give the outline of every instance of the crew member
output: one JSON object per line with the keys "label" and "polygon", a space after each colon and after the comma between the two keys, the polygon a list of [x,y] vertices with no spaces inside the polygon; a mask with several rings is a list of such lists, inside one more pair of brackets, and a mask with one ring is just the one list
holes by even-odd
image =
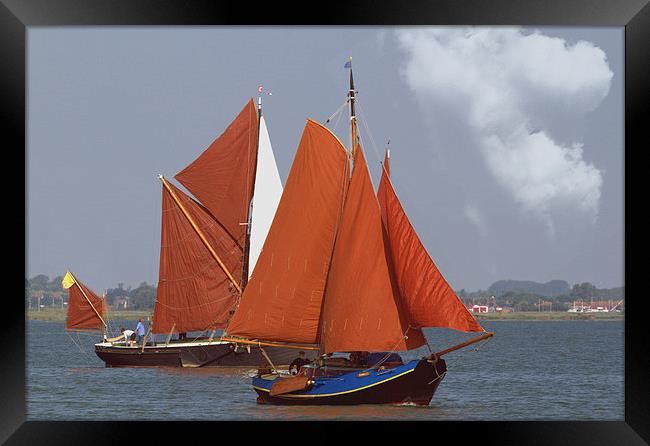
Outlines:
{"label": "crew member", "polygon": [[137,341],[138,345],[139,344],[144,341],[145,329],[142,318],[140,318],[136,327]]}
{"label": "crew member", "polygon": [[126,330],[122,327],[123,328],[120,328],[121,335],[117,336],[118,337],[110,338],[106,339],[107,342],[116,342],[122,339],[128,344],[132,344],[130,343],[133,342],[133,338],[135,333],[133,330]]}
{"label": "crew member", "polygon": [[306,358],[304,350],[299,352],[299,357],[295,359],[294,360],[290,365],[289,368],[290,373],[294,375],[298,373],[303,365],[309,364],[311,361]]}

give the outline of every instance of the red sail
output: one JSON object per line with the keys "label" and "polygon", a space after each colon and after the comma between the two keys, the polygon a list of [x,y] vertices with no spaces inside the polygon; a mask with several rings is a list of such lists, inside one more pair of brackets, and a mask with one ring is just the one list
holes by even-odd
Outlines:
{"label": "red sail", "polygon": [[75,279],[73,284],[67,289],[68,293],[68,304],[66,324],[66,330],[73,331],[98,331],[103,330],[106,312],[105,300],[99,297],[82,283]]}
{"label": "red sail", "polygon": [[[390,249],[389,253],[402,300],[402,306],[407,311],[411,325],[415,327],[444,327],[466,332],[483,332],[483,329],[469,312],[446,281],[425,249],[402,207],[389,179],[389,169],[383,170],[377,196],[382,209],[382,218]],[[385,156],[384,166],[389,167],[388,155]]]}
{"label": "red sail", "polygon": [[399,307],[398,291],[391,281],[390,264],[386,259],[380,211],[362,151],[358,145],[353,173],[346,199],[340,230],[337,237],[324,300],[320,342],[322,352],[346,351],[385,351],[414,349],[426,342],[420,330],[409,328],[409,320]]}
{"label": "red sail", "polygon": [[[200,331],[225,327],[230,311],[236,302],[237,293],[227,276],[213,256],[170,192],[163,185],[161,242],[159,280],[154,311],[153,333]],[[171,184],[166,183],[195,223],[205,239],[230,271],[238,273],[241,269],[242,250],[208,211]]]}
{"label": "red sail", "polygon": [[248,338],[312,344],[316,342],[323,295],[349,173],[347,153],[338,139],[327,129],[314,121],[308,120],[272,224],[253,273],[227,331],[229,335]]}
{"label": "red sail", "polygon": [[215,141],[195,160],[175,176],[223,225],[235,241],[241,246],[245,245],[246,226],[241,224],[247,222],[248,211],[253,192],[257,152],[258,128],[258,114],[252,98],[237,117]]}

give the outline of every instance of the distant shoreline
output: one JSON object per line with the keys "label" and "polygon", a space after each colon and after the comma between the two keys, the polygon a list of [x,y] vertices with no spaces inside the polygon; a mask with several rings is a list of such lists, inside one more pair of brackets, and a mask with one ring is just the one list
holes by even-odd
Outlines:
{"label": "distant shoreline", "polygon": [[612,320],[624,320],[624,313],[610,312],[576,313],[571,313],[566,311],[546,312],[540,312],[532,311],[530,312],[517,312],[501,313],[493,312],[489,313],[475,314],[475,316],[479,321],[484,320],[514,320],[512,321],[529,320],[543,321],[550,320]]}
{"label": "distant shoreline", "polygon": [[[66,320],[67,310],[59,308],[47,308],[40,311],[34,309],[26,310],[25,315],[26,320],[56,321],[63,322]],[[108,320],[136,320],[140,318],[147,319],[153,312],[153,310],[108,310]]]}
{"label": "distant shoreline", "polygon": [[[570,313],[565,311],[557,312],[520,312],[500,313],[494,312],[478,314],[473,315],[480,321],[484,320],[511,321],[531,320],[529,321],[564,320],[624,320],[624,313]],[[34,310],[26,310],[26,320],[56,321],[63,322],[66,320],[66,309],[56,308],[48,308],[40,311]],[[112,320],[120,319],[125,320],[136,320],[141,317],[146,320],[148,316],[152,314],[153,310],[109,310],[108,318]]]}

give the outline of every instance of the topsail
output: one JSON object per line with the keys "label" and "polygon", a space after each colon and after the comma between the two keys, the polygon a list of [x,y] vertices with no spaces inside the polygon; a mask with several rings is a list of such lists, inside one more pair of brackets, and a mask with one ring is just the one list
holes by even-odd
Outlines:
{"label": "topsail", "polygon": [[269,136],[264,117],[260,116],[259,144],[251,220],[249,265],[248,269],[249,277],[253,272],[272,222],[283,190],[278,170],[273,153]]}

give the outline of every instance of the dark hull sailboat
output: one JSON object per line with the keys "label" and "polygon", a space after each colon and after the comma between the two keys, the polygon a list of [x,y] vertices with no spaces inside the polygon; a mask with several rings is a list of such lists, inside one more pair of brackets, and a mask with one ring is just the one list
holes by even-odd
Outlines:
{"label": "dark hull sailboat", "polygon": [[236,347],[234,343],[215,340],[199,339],[189,342],[177,341],[166,344],[138,346],[115,345],[110,343],[95,344],[95,351],[98,357],[105,362],[106,367],[253,367],[265,366],[268,362],[264,355],[265,352],[276,367],[286,368],[297,355],[296,350],[284,348],[265,347],[263,353],[258,346]]}
{"label": "dark hull sailboat", "polygon": [[109,367],[255,367],[271,362],[277,367],[287,366],[298,355],[295,348],[239,344],[212,337],[217,329],[225,329],[253,270],[282,192],[282,187],[261,108],[261,97],[256,108],[252,99],[217,139],[175,177],[193,196],[188,195],[161,175],[162,191],[162,215],[159,280],[150,333],[171,337],[173,333],[212,332],[210,337],[135,346],[126,344],[121,337],[107,338],[106,302],[75,281],[71,274],[63,286],[79,297],[75,309],[69,329],[104,330],[104,342],[95,344],[96,355]]}
{"label": "dark hull sailboat", "polygon": [[428,405],[447,371],[446,364],[442,358],[435,361],[424,359],[412,361],[403,365],[382,370],[364,370],[351,372],[339,375],[304,379],[305,389],[279,394],[273,392],[276,382],[286,380],[298,380],[302,377],[280,377],[276,374],[263,375],[253,378],[253,387],[258,395],[257,402],[261,404],[290,405],[348,405],[371,404],[403,404]]}

